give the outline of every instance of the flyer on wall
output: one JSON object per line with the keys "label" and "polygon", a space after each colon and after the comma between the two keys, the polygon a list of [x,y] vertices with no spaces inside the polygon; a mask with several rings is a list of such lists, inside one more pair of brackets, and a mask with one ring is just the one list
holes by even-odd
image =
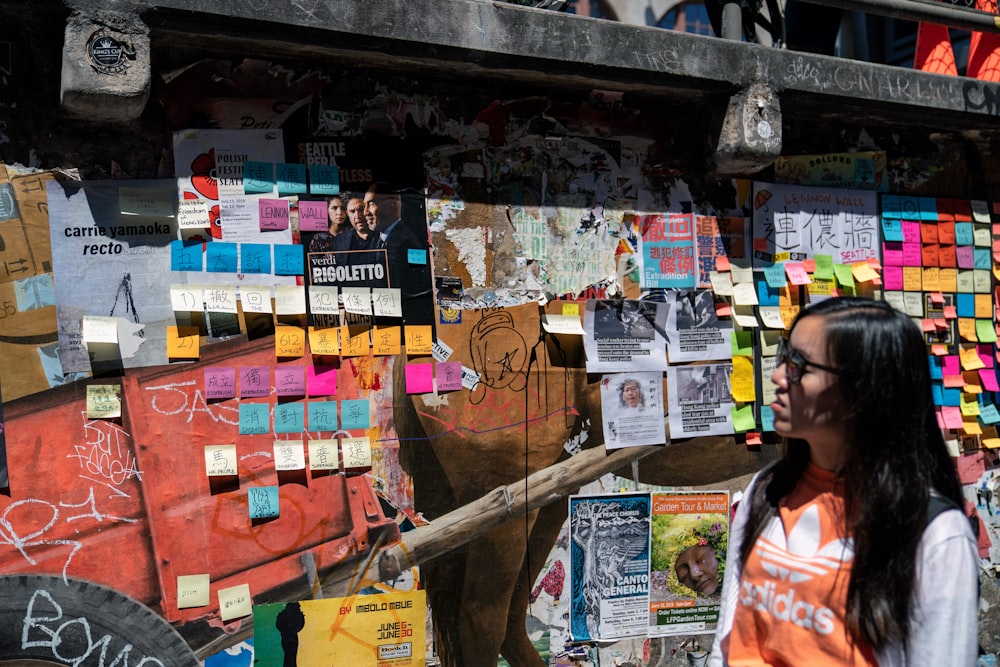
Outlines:
{"label": "flyer on wall", "polygon": [[653,636],[714,633],[718,619],[729,534],[729,496],[726,490],[684,493],[652,494],[650,598],[648,635]]}
{"label": "flyer on wall", "polygon": [[601,381],[602,418],[606,448],[611,449],[633,446],[664,444],[666,440],[663,397],[663,372],[645,372],[606,374]]}
{"label": "flyer on wall", "polygon": [[708,435],[728,435],[734,433],[731,410],[734,406],[730,386],[731,362],[710,364],[681,366],[671,366],[668,370],[668,413],[671,438],[675,438]]}
{"label": "flyer on wall", "polygon": [[588,373],[606,373],[626,370],[639,371],[665,371],[667,366],[665,337],[666,309],[664,304],[652,301],[632,300],[588,300],[584,316],[586,367]]}
{"label": "flyer on wall", "polygon": [[571,578],[571,635],[574,641],[606,640],[645,634],[648,625],[650,494],[613,494],[597,496],[571,496],[569,500],[569,515]]}
{"label": "flyer on wall", "polygon": [[666,293],[666,300],[668,313],[666,323],[667,356],[670,363],[710,360],[726,360],[732,358],[732,337],[733,325],[732,320],[727,318],[721,319],[717,316],[713,291],[706,290],[671,290]]}

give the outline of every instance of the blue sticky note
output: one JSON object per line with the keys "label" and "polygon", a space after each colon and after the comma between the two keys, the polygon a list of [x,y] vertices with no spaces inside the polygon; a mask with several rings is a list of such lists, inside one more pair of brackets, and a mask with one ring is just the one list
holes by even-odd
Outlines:
{"label": "blue sticky note", "polygon": [[961,407],[961,388],[955,388],[943,387],[942,391],[943,403],[944,406]]}
{"label": "blue sticky note", "polygon": [[277,187],[279,196],[287,194],[303,194],[307,193],[307,176],[306,165],[299,163],[277,163]]}
{"label": "blue sticky note", "polygon": [[930,378],[933,380],[943,380],[943,371],[941,359],[933,356],[928,358],[930,374]]}
{"label": "blue sticky note", "polygon": [[342,429],[346,430],[359,429],[367,429],[371,425],[370,421],[369,404],[368,400],[360,399],[362,400],[345,400],[341,401],[341,415]]}
{"label": "blue sticky note", "polygon": [[250,273],[255,274],[271,274],[271,246],[268,244],[240,244],[240,272],[246,274]]}
{"label": "blue sticky note", "polygon": [[424,249],[410,248],[408,250],[408,264],[426,265],[427,261],[427,253]]}
{"label": "blue sticky note", "polygon": [[304,263],[303,246],[296,244],[282,244],[273,246],[274,256],[274,271],[275,275],[303,275],[304,271]]}
{"label": "blue sticky note", "polygon": [[337,422],[337,403],[334,401],[312,401],[308,403],[308,430],[313,432],[318,431],[335,431],[338,429]]}
{"label": "blue sticky note", "polygon": [[237,244],[225,242],[214,241],[207,244],[206,267],[206,271],[210,272],[233,273],[237,273]]}
{"label": "blue sticky note", "polygon": [[244,192],[250,194],[255,194],[272,193],[274,184],[274,167],[273,163],[269,163],[250,161],[244,161],[243,174]]}
{"label": "blue sticky note", "polygon": [[278,486],[265,486],[263,487],[251,487],[248,491],[248,495],[249,515],[251,519],[258,519],[275,518],[279,516],[279,490]]}
{"label": "blue sticky note", "polygon": [[309,165],[310,193],[320,195],[340,195],[339,174],[339,168],[335,165]]}
{"label": "blue sticky note", "polygon": [[918,204],[920,212],[920,220],[932,221],[938,219],[939,215],[938,216],[937,202],[936,198],[928,197],[920,197],[918,200]]}
{"label": "blue sticky note", "polygon": [[973,224],[970,222],[955,222],[955,245],[973,245],[974,239]]}
{"label": "blue sticky note", "polygon": [[767,265],[763,267],[763,272],[768,286],[772,288],[779,288],[787,286],[787,281],[784,264],[779,262],[779,263]]}
{"label": "blue sticky note", "polygon": [[903,242],[903,237],[902,225],[900,219],[894,219],[883,217],[882,221],[883,237],[886,242]]}
{"label": "blue sticky note", "polygon": [[760,306],[779,306],[779,289],[770,287],[766,281],[759,280],[757,281],[758,301]]}
{"label": "blue sticky note", "polygon": [[985,403],[980,402],[980,418],[984,424],[992,425],[1000,422],[1000,412],[998,412],[997,407],[992,403]]}
{"label": "blue sticky note", "polygon": [[983,269],[990,270],[992,267],[990,248],[974,247],[974,269]]}
{"label": "blue sticky note", "polygon": [[918,198],[909,196],[901,196],[898,198],[900,209],[900,216],[902,220],[920,221],[920,211]]}
{"label": "blue sticky note", "polygon": [[270,432],[269,409],[269,404],[265,403],[253,403],[241,402],[239,405],[239,434],[265,434]]}
{"label": "blue sticky note", "polygon": [[274,406],[274,433],[301,433],[305,431],[305,413],[304,404],[300,402],[292,402],[288,403],[279,403]]}
{"label": "blue sticky note", "polygon": [[975,295],[968,293],[957,293],[956,309],[957,317],[970,318],[975,318]]}
{"label": "blue sticky note", "polygon": [[895,219],[900,219],[902,216],[902,211],[899,197],[896,195],[883,194],[881,197],[881,208],[882,216]]}
{"label": "blue sticky note", "polygon": [[171,270],[176,271],[203,271],[203,241],[193,241],[175,240],[171,242]]}
{"label": "blue sticky note", "polygon": [[773,410],[769,405],[761,406],[760,415],[762,427],[762,431],[774,432],[774,415]]}
{"label": "blue sticky note", "polygon": [[944,399],[943,392],[944,388],[942,382],[932,382],[932,392],[933,404],[936,406],[944,406]]}

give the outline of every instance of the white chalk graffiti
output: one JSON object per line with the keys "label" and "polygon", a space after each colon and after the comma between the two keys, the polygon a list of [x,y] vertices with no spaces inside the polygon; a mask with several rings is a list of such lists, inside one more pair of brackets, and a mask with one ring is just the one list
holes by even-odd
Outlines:
{"label": "white chalk graffiti", "polygon": [[130,435],[117,424],[103,420],[88,420],[83,410],[85,442],[73,445],[74,453],[67,454],[67,458],[77,458],[80,466],[84,472],[81,477],[110,488],[118,495],[127,497],[127,494],[116,488],[135,476],[141,482],[142,475],[133,452],[129,446]]}
{"label": "white chalk graffiti", "polygon": [[113,650],[109,650],[113,637],[107,634],[96,639],[86,617],[64,618],[63,609],[47,590],[36,590],[30,599],[22,624],[21,649],[38,648],[51,650],[52,657],[67,665],[77,667],[92,655],[98,658],[97,667],[131,667],[154,666],[164,667],[164,663],[154,657],[132,655],[135,646],[128,642],[112,657]]}
{"label": "white chalk graffiti", "polygon": [[[196,413],[205,413],[215,422],[220,422],[232,425],[239,425],[239,408],[223,403],[209,404],[194,380],[189,381],[156,386],[145,387],[146,391],[157,392],[152,396],[150,407],[156,412],[165,416],[172,416],[187,412],[186,423],[192,422]],[[190,388],[194,388],[192,397]]]}

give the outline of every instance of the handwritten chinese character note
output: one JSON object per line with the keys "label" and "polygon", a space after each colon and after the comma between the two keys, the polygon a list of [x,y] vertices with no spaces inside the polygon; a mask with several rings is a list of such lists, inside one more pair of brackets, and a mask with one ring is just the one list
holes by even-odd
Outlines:
{"label": "handwritten chinese character note", "polygon": [[218,592],[221,620],[225,622],[238,618],[248,616],[252,614],[252,600],[248,583],[236,586],[218,590]]}
{"label": "handwritten chinese character note", "polygon": [[275,465],[275,470],[301,470],[305,468],[305,464],[304,445],[302,440],[280,440],[274,442],[273,449]]}
{"label": "handwritten chinese character note", "polygon": [[121,417],[121,385],[105,385],[91,385],[87,386],[86,411],[88,419],[112,419]]}
{"label": "handwritten chinese character note", "polygon": [[206,471],[207,475],[211,477],[216,476],[234,476],[238,474],[237,467],[237,456],[235,444],[225,444],[223,445],[212,445],[206,446],[204,451]]}
{"label": "handwritten chinese character note", "polygon": [[371,449],[371,443],[368,437],[359,437],[357,438],[344,438],[341,442],[344,464],[345,469],[349,469],[370,468],[372,464]]}
{"label": "handwritten chinese character note", "polygon": [[208,606],[210,598],[210,578],[208,574],[200,574],[196,575],[179,575],[177,578],[177,603],[179,609],[201,607]]}
{"label": "handwritten chinese character note", "polygon": [[336,439],[311,440],[308,445],[309,455],[309,468],[312,470],[339,470],[339,454],[338,443]]}

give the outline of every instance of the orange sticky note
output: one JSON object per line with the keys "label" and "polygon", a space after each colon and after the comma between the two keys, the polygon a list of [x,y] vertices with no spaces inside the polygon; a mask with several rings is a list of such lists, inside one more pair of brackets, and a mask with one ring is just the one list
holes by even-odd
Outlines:
{"label": "orange sticky note", "polygon": [[993,309],[992,294],[975,294],[975,318],[988,319],[993,317]]}
{"label": "orange sticky note", "polygon": [[200,359],[200,339],[197,327],[189,327],[167,326],[167,356],[171,359]]}
{"label": "orange sticky note", "polygon": [[341,326],[341,356],[346,357],[368,356],[371,347],[370,338],[370,330],[363,327],[355,327],[353,331],[350,326]]}
{"label": "orange sticky note", "polygon": [[878,273],[866,262],[856,262],[851,265],[852,274],[856,282],[870,282],[879,278]]}
{"label": "orange sticky note", "polygon": [[960,348],[959,354],[963,370],[975,370],[986,367],[985,365],[979,356],[975,346],[973,346]]}
{"label": "orange sticky note", "polygon": [[308,336],[310,351],[312,355],[320,355],[333,356],[339,354],[339,327],[318,328],[314,327],[309,327],[308,332]]}
{"label": "orange sticky note", "polygon": [[404,331],[406,350],[407,355],[431,355],[433,342],[432,327],[429,325],[406,325]]}
{"label": "orange sticky note", "polygon": [[958,318],[958,329],[960,337],[965,341],[976,342],[978,341],[975,319],[971,318]]}
{"label": "orange sticky note", "polygon": [[275,328],[275,351],[276,357],[285,358],[302,357],[305,353],[305,348],[306,334],[302,327],[287,325],[277,325]]}
{"label": "orange sticky note", "polygon": [[381,356],[393,356],[399,354],[401,339],[399,326],[375,326],[372,332],[372,340],[373,354]]}
{"label": "orange sticky note", "polygon": [[940,273],[938,267],[926,267],[923,269],[922,282],[924,291],[933,292],[940,292]]}
{"label": "orange sticky note", "polygon": [[910,291],[917,292],[922,290],[922,271],[920,267],[903,267],[903,287],[904,291]]}

